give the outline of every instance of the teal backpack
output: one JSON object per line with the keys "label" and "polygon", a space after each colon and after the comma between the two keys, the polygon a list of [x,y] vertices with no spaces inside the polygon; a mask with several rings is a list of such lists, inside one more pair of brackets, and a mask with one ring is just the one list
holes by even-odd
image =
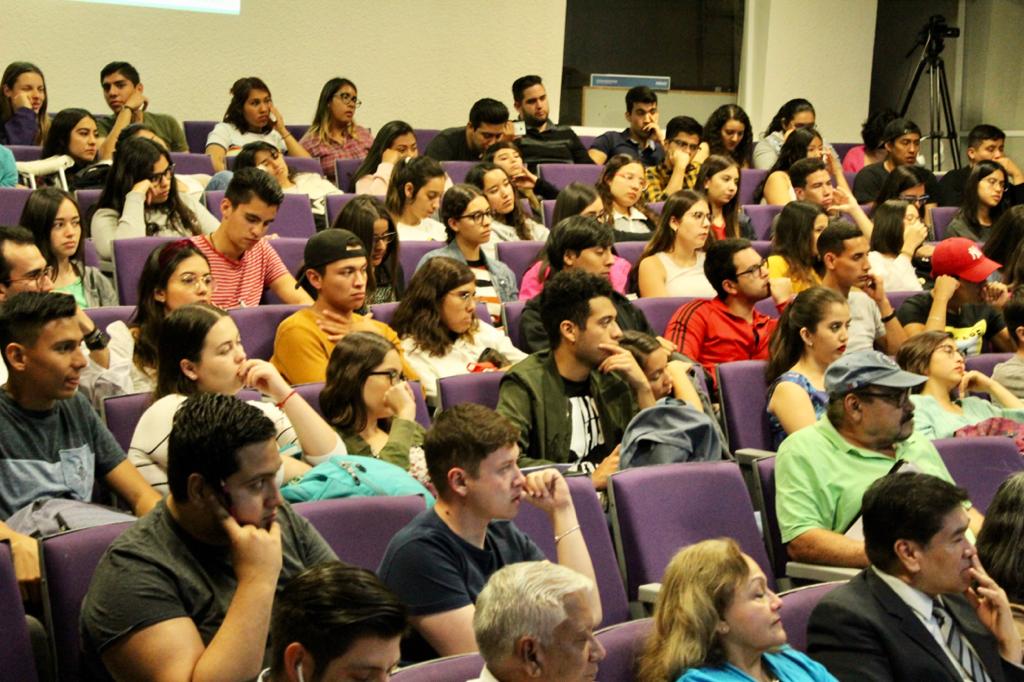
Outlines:
{"label": "teal backpack", "polygon": [[425,498],[427,509],[434,505],[434,498],[427,488],[401,467],[372,457],[353,455],[335,455],[311,469],[300,478],[294,479],[281,488],[282,496],[291,503],[350,497],[420,495]]}

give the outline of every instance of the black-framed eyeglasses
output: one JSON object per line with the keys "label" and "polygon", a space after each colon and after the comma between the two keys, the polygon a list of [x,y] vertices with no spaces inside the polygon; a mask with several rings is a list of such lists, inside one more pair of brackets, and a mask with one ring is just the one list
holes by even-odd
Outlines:
{"label": "black-framed eyeglasses", "polygon": [[920,196],[914,195],[900,195],[898,198],[903,201],[917,205],[926,204],[931,195],[925,194]]}
{"label": "black-framed eyeglasses", "polygon": [[163,172],[154,174],[148,177],[148,180],[154,184],[158,184],[165,179],[169,179],[173,178],[175,164],[171,163]]}
{"label": "black-framed eyeglasses", "polygon": [[341,101],[346,104],[352,104],[355,108],[359,108],[363,102],[354,95],[351,95],[347,93],[338,93],[334,96]]}
{"label": "black-framed eyeglasses", "polygon": [[17,282],[32,282],[36,288],[41,288],[44,279],[48,278],[52,282],[56,281],[57,271],[56,267],[51,266],[47,266],[42,268],[28,272],[24,277],[8,279],[5,285],[9,286]]}
{"label": "black-framed eyeglasses", "polygon": [[387,376],[392,386],[406,380],[406,378],[403,372],[399,370],[389,369],[391,370],[385,370],[373,371],[369,373],[369,376]]}
{"label": "black-framed eyeglasses", "polygon": [[373,245],[381,244],[388,245],[395,239],[397,235],[397,231],[390,231],[382,234],[373,236]]}
{"label": "black-framed eyeglasses", "polygon": [[864,397],[878,399],[886,402],[896,407],[902,408],[909,402],[910,394],[910,390],[903,390],[898,392],[886,391],[862,391],[858,392],[859,396]]}
{"label": "black-framed eyeglasses", "polygon": [[482,224],[485,218],[489,220],[494,218],[494,212],[489,209],[484,211],[479,211],[459,216],[459,219],[465,219],[477,224]]}
{"label": "black-framed eyeglasses", "polygon": [[758,274],[762,271],[766,271],[768,268],[768,259],[762,259],[759,263],[735,274],[737,279],[744,276]]}
{"label": "black-framed eyeglasses", "polygon": [[668,141],[669,143],[691,152],[695,152],[699,149],[700,143],[694,143],[692,144],[681,140],[673,139]]}

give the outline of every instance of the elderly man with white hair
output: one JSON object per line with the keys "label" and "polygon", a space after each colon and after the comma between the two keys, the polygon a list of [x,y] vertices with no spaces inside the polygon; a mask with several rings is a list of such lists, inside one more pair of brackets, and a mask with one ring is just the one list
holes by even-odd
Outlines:
{"label": "elderly man with white hair", "polygon": [[518,682],[524,680],[559,682],[572,682],[596,679],[599,662],[605,658],[605,650],[593,634],[596,619],[590,604],[596,588],[592,580],[567,567],[545,561],[530,561],[511,564],[494,573],[477,599],[473,627],[479,650],[486,664],[477,682]]}

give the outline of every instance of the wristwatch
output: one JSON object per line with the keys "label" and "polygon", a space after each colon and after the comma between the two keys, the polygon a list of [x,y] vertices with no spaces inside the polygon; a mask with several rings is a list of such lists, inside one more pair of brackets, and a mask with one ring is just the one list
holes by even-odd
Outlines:
{"label": "wristwatch", "polygon": [[110,341],[110,335],[97,326],[83,338],[87,348],[91,351],[103,350],[107,347]]}

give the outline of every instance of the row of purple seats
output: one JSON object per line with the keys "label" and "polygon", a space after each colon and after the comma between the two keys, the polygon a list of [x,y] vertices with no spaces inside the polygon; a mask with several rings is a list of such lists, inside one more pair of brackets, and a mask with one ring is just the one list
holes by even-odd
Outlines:
{"label": "row of purple seats", "polygon": [[[544,216],[544,224],[550,228],[555,226],[553,224],[554,218],[554,211],[556,200],[542,200],[541,204]],[[662,210],[664,205],[663,201],[649,203],[647,207],[656,216],[660,216]]]}
{"label": "row of purple seats", "polygon": [[[307,239],[315,234],[316,228],[308,197],[303,194],[285,194],[282,203],[278,208],[277,216],[269,229],[270,233],[277,234],[281,237],[287,237]],[[218,220],[222,219],[222,213],[221,204],[224,197],[224,191],[207,191],[205,195],[207,208]]]}
{"label": "row of purple seats", "polygon": [[9,542],[3,540],[0,544],[0,632],[4,633],[4,645],[0,650],[0,668],[8,679],[35,682],[38,678],[23,603],[14,569],[12,553]]}

